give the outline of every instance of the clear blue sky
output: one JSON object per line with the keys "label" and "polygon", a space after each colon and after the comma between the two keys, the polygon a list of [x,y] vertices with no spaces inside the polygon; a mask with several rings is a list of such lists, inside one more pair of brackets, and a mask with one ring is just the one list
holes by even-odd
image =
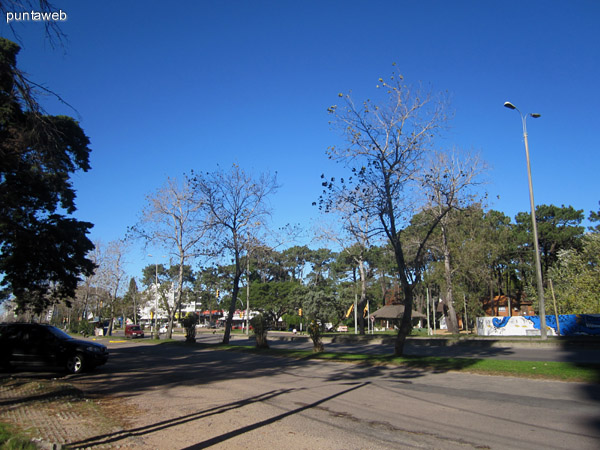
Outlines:
{"label": "clear blue sky", "polygon": [[[60,94],[80,115],[48,97],[43,101],[49,113],[77,116],[91,143],[91,172],[76,174],[77,218],[95,223],[91,238],[106,242],[124,237],[127,227],[135,223],[147,196],[163,183],[167,176],[178,177],[192,169],[209,171],[236,163],[251,171],[277,171],[282,187],[272,202],[274,224],[291,222],[306,225],[318,215],[311,203],[319,198],[321,173],[336,171],[324,151],[341,139],[328,125],[327,107],[337,102],[337,93],[351,90],[358,100],[372,95],[378,78],[390,75],[394,61],[408,83],[422,82],[436,91],[449,91],[455,116],[441,144],[480,152],[489,165],[489,206],[514,218],[517,212],[530,210],[521,123],[517,113],[501,106],[509,99],[524,112],[542,113],[541,119],[527,121],[536,204],[571,205],[586,212],[598,210],[600,155],[600,88],[600,2],[596,0],[410,1],[275,1],[69,1],[53,0],[54,5],[69,15],[61,27],[68,37],[64,47],[52,48],[44,37],[42,23],[32,22],[14,25],[23,45],[18,64],[33,79]],[[132,274],[153,260],[138,250],[129,255]],[[2,17],[1,36],[14,38]]]}

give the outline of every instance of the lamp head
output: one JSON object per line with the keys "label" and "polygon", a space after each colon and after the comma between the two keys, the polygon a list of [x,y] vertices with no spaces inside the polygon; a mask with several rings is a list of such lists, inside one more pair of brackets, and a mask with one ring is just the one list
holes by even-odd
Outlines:
{"label": "lamp head", "polygon": [[529,115],[533,118],[537,118],[541,117],[541,114],[535,113],[533,113]]}
{"label": "lamp head", "polygon": [[516,108],[513,104],[509,102],[505,102],[504,105],[504,107],[508,108],[512,110],[515,110]]}

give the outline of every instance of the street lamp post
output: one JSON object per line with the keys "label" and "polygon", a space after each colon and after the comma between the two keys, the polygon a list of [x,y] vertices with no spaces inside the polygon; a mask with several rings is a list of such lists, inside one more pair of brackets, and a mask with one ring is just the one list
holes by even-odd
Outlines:
{"label": "street lamp post", "polygon": [[[512,110],[516,110],[520,114],[522,122],[525,147],[529,187],[529,192],[532,224],[535,258],[537,285],[539,304],[540,326],[540,333],[542,341],[547,339],[547,333],[545,315],[545,302],[540,257],[539,248],[537,226],[535,212],[535,207],[531,173],[531,169],[528,144],[528,138],[526,126],[526,121],[527,115],[522,114],[521,111],[509,102],[505,102],[504,106]],[[541,114],[528,114],[533,118],[539,118]]]}

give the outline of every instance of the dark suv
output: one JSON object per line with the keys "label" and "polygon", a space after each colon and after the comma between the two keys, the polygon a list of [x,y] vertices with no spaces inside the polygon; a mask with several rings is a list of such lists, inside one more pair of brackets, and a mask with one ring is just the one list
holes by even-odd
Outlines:
{"label": "dark suv", "polygon": [[75,339],[56,327],[44,324],[28,323],[6,323],[0,325],[0,363],[6,370],[15,367],[24,367],[66,370],[70,373],[78,373],[106,363],[108,356],[108,350],[104,345],[88,341]]}

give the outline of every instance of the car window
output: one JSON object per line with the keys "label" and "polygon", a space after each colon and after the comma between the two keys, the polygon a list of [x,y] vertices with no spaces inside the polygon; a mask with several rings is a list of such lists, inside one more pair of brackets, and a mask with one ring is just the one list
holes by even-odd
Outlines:
{"label": "car window", "polygon": [[36,341],[41,341],[45,340],[49,338],[49,333],[42,327],[36,326],[32,326],[34,327],[28,327],[27,333],[27,337],[29,340]]}
{"label": "car window", "polygon": [[0,327],[0,338],[3,339],[14,339],[16,332],[17,332],[16,327],[8,325],[6,325]]}
{"label": "car window", "polygon": [[70,335],[69,335],[63,331],[55,327],[51,326],[45,328],[56,337],[60,339],[72,339]]}

